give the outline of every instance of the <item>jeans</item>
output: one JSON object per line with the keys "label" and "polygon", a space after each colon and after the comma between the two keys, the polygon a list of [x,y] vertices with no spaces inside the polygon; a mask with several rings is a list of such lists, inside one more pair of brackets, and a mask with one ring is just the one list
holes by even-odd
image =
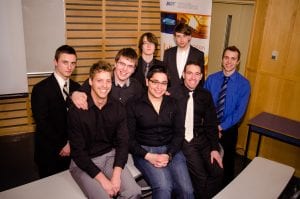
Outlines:
{"label": "jeans", "polygon": [[[134,162],[136,167],[140,170],[144,178],[151,187],[152,189],[152,199],[169,199],[173,196],[176,196],[176,198],[185,199],[193,199],[194,197],[193,189],[191,181],[186,164],[186,159],[181,151],[175,155],[166,167],[160,168],[155,167],[149,162],[142,157],[133,155]],[[149,152],[157,154],[165,154],[167,150],[166,146],[153,147],[147,146],[141,146]]]}

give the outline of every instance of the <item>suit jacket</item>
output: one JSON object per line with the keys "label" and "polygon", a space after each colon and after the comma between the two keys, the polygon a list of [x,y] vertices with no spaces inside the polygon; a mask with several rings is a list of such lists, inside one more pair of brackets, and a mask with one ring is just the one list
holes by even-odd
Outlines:
{"label": "suit jacket", "polygon": [[[170,76],[171,84],[171,88],[176,87],[180,85],[182,81],[179,77],[176,60],[177,50],[177,46],[165,50],[163,62],[167,69]],[[204,53],[196,48],[192,46],[190,46],[190,49],[189,54],[187,58],[187,62],[192,61],[196,62],[197,63],[201,66],[201,70],[203,74],[203,77],[201,81],[200,80],[200,85],[203,86],[205,74],[204,73]]]}
{"label": "suit jacket", "polygon": [[[60,151],[66,144],[68,139],[67,130],[67,103],[64,99],[63,95],[54,74],[45,79],[40,82],[33,87],[31,98],[31,103],[33,115],[36,123],[35,144],[35,159],[37,163],[45,162],[46,161],[50,161],[51,157],[57,157]],[[79,89],[80,85],[70,79],[69,93]]]}

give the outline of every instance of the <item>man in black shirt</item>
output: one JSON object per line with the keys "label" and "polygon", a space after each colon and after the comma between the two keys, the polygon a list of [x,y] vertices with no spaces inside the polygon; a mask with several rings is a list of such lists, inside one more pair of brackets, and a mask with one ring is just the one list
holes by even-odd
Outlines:
{"label": "man in black shirt", "polygon": [[72,159],[70,167],[70,171],[73,177],[88,198],[106,199],[118,196],[124,198],[140,198],[141,193],[140,188],[136,183],[127,168],[124,167],[127,161],[128,153],[128,132],[125,108],[122,104],[113,98],[108,96],[112,86],[112,68],[108,63],[98,62],[91,67],[89,82],[91,89],[87,94],[88,110],[79,109],[74,106],[70,108],[68,118],[70,143],[71,149],[71,155]]}
{"label": "man in black shirt", "polygon": [[[139,98],[142,94],[143,90],[142,86],[139,81],[131,77],[134,72],[136,68],[137,62],[137,55],[134,49],[130,48],[124,48],[119,50],[115,58],[115,64],[113,74],[112,84],[112,88],[110,94],[111,96],[119,101],[124,105],[130,99],[135,99]],[[85,92],[90,92],[90,86],[87,79],[79,90],[84,92],[74,92],[72,95],[72,101],[78,108],[87,109],[86,96]]]}
{"label": "man in black shirt", "polygon": [[[220,189],[223,170],[222,159],[219,153],[217,118],[213,100],[210,92],[202,88],[199,84],[202,77],[201,68],[197,62],[188,62],[185,67],[183,73],[183,84],[176,88],[173,92],[171,91],[171,96],[177,98],[182,112],[185,113],[185,140],[183,144],[182,150],[187,160],[187,164],[193,185],[196,198],[210,198],[216,194]],[[193,101],[192,112],[187,112],[190,107],[188,107],[189,93]],[[187,119],[192,113],[192,127],[188,128]],[[176,95],[172,94],[172,93],[176,93]]]}

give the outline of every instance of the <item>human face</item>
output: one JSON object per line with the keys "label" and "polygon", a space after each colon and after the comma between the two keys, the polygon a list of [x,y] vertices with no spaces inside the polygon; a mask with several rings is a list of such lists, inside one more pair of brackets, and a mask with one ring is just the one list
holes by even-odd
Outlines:
{"label": "human face", "polygon": [[193,64],[189,64],[191,65],[187,65],[185,71],[183,72],[184,84],[188,89],[192,91],[195,90],[199,83],[202,78],[202,74],[201,71],[200,66],[195,65]]}
{"label": "human face", "polygon": [[55,70],[58,75],[64,79],[68,79],[71,75],[76,66],[77,57],[73,54],[61,53],[57,61],[54,59]]}
{"label": "human face", "polygon": [[143,41],[142,50],[142,54],[145,55],[153,55],[155,51],[155,44],[151,42],[149,42],[146,36],[144,36]]}
{"label": "human face", "polygon": [[188,47],[191,39],[191,36],[189,35],[184,35],[186,34],[176,32],[175,35],[175,40],[178,47],[185,49]]}
{"label": "human face", "polygon": [[135,70],[135,64],[134,60],[132,60],[126,57],[122,56],[121,55],[119,59],[115,64],[115,68],[114,73],[115,77],[119,82],[123,82],[127,81],[130,76],[132,75]]}
{"label": "human face", "polygon": [[97,72],[92,79],[90,77],[89,82],[89,83],[91,87],[91,94],[94,101],[96,102],[100,100],[104,100],[107,99],[108,93],[110,92],[112,85],[112,77],[110,72],[104,71],[99,71],[101,72]]}
{"label": "human face", "polygon": [[148,87],[148,96],[151,98],[155,98],[157,99],[162,98],[162,97],[165,93],[167,89],[168,81],[167,75],[165,73],[157,72],[158,73],[154,73],[152,77],[150,79],[146,79],[146,84]]}
{"label": "human face", "polygon": [[227,50],[226,50],[222,59],[222,65],[223,71],[226,76],[229,76],[234,73],[237,68],[237,67],[240,62],[240,60],[238,60],[238,52]]}

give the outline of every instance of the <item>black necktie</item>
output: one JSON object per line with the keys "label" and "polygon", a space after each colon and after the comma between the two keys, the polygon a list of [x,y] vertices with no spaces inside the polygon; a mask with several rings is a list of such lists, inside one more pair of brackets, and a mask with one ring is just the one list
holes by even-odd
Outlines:
{"label": "black necktie", "polygon": [[223,117],[224,113],[225,102],[226,96],[227,84],[229,80],[229,77],[226,77],[225,75],[224,80],[222,84],[221,89],[219,93],[217,104],[217,117],[220,123],[221,122],[222,122]]}

